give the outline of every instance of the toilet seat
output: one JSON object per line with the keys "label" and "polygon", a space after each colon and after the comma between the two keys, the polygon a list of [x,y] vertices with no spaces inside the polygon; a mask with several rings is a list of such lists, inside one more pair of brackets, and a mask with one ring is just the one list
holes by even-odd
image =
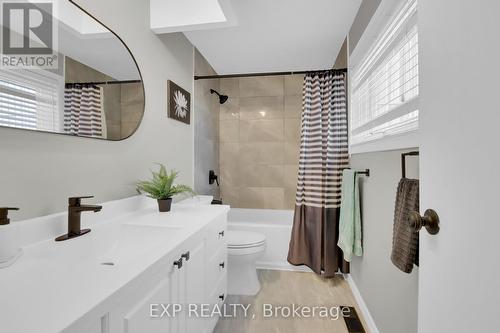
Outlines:
{"label": "toilet seat", "polygon": [[240,249],[257,248],[265,245],[266,239],[266,235],[255,232],[245,231],[228,231],[226,240],[228,249]]}
{"label": "toilet seat", "polygon": [[262,243],[261,245],[249,247],[228,247],[227,251],[229,256],[241,256],[252,255],[262,253],[264,252],[266,248],[266,244]]}

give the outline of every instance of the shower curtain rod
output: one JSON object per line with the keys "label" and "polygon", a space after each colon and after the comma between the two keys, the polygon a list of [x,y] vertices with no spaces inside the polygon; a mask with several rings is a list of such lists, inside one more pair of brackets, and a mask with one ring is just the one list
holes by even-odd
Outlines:
{"label": "shower curtain rod", "polygon": [[194,80],[207,79],[217,79],[227,78],[250,77],[275,76],[282,75],[286,75],[305,74],[313,72],[334,71],[346,72],[349,70],[346,68],[339,68],[341,69],[319,70],[300,71],[278,72],[256,73],[238,74],[216,75],[194,76]]}

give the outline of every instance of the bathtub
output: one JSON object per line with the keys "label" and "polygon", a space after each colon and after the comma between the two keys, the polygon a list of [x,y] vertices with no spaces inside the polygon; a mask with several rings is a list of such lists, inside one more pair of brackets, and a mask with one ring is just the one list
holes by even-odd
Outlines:
{"label": "bathtub", "polygon": [[228,215],[228,230],[249,231],[262,233],[266,235],[267,244],[266,251],[259,261],[256,262],[257,268],[265,269],[311,271],[307,268],[293,266],[287,262],[287,257],[293,221],[293,211],[289,210],[251,209],[231,208]]}
{"label": "bathtub", "polygon": [[[287,262],[287,257],[293,221],[294,212],[289,210],[254,209],[232,208],[231,206],[228,216],[228,229],[233,230],[258,232],[266,235],[267,244],[265,253],[256,264],[257,268],[266,269],[303,271],[312,272],[307,266],[293,266]],[[196,196],[176,203],[176,205],[209,205],[214,197],[210,196]]]}

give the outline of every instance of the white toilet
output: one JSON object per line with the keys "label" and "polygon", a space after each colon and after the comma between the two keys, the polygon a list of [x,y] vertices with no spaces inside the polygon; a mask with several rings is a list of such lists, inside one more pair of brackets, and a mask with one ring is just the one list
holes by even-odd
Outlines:
{"label": "white toilet", "polygon": [[256,295],[260,289],[260,283],[258,279],[255,263],[258,258],[263,254],[266,248],[266,236],[260,233],[245,231],[228,231],[226,240],[228,249],[228,294],[235,295]]}

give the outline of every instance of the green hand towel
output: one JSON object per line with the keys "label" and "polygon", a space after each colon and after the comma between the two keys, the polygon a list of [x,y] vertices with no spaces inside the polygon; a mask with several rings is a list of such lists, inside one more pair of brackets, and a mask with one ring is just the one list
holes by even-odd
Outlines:
{"label": "green hand towel", "polygon": [[361,241],[362,237],[361,224],[360,207],[359,190],[356,172],[349,169],[343,169],[342,186],[342,192],[339,223],[339,238],[338,245],[343,251],[345,261],[350,262],[353,255],[360,256],[362,255],[362,246]]}

